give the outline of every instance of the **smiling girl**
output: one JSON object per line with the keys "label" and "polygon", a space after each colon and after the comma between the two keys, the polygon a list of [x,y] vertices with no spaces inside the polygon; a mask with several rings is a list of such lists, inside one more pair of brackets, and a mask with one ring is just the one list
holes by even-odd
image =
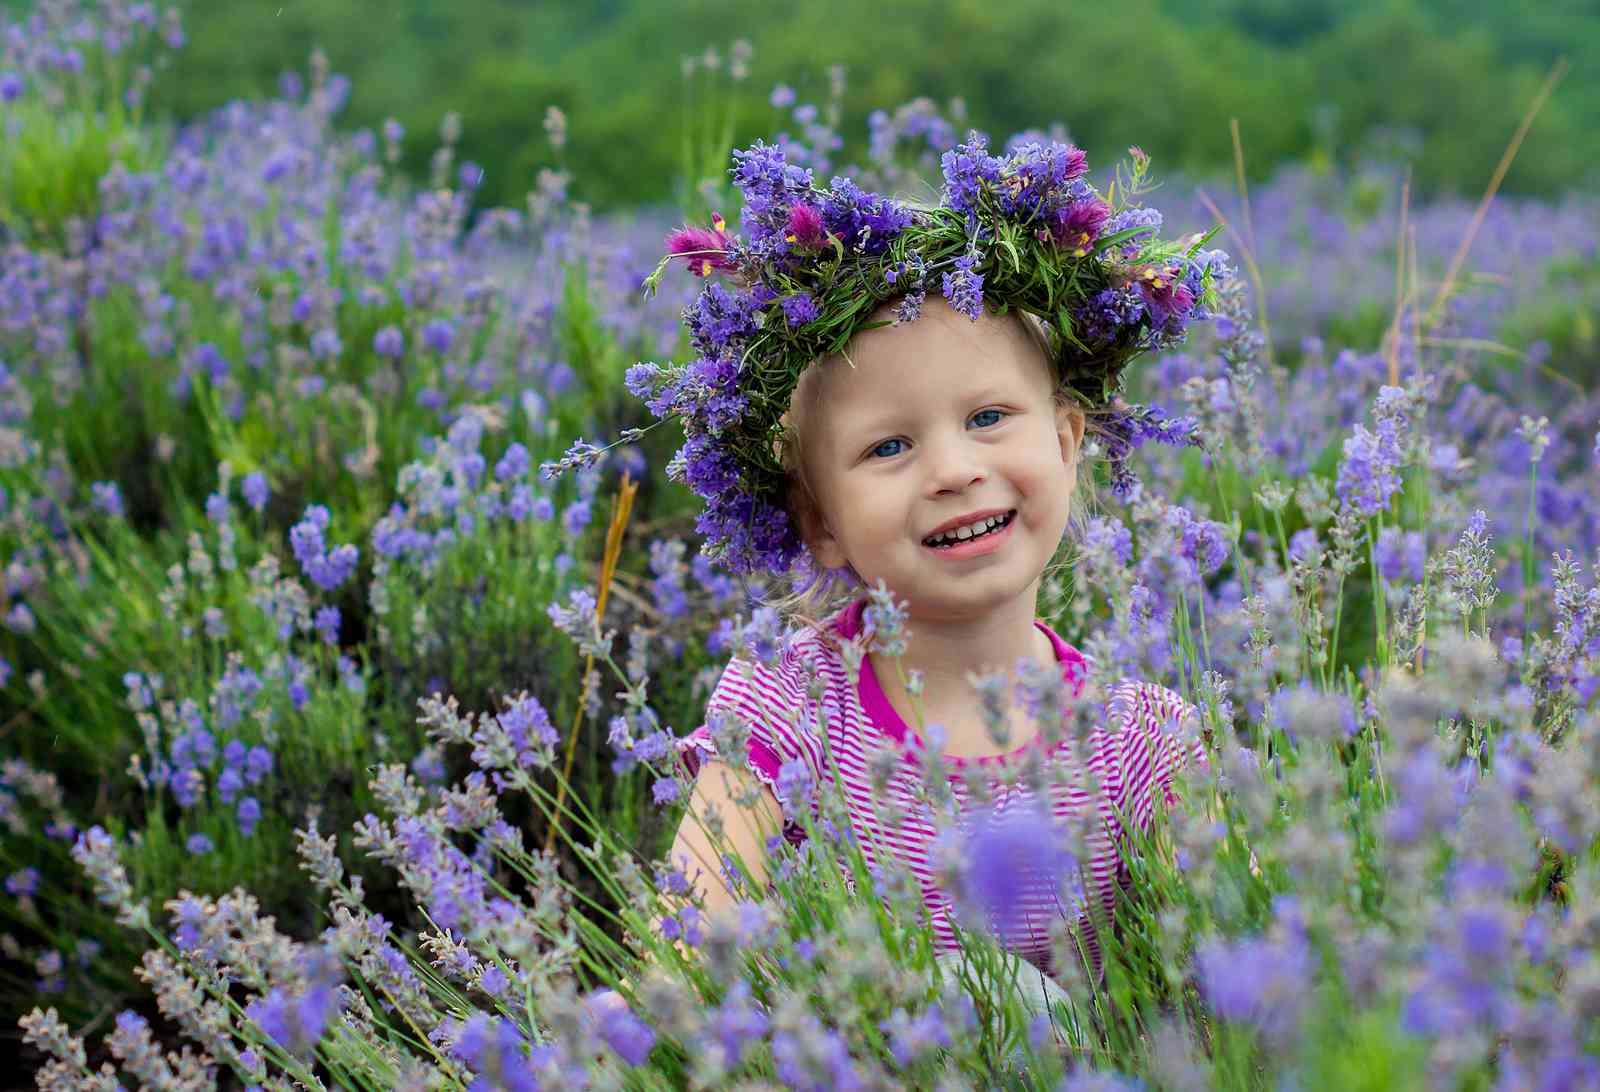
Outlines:
{"label": "smiling girl", "polygon": [[[1186,440],[1183,428],[1119,397],[1123,367],[1138,354],[1180,341],[1188,321],[1204,318],[1222,253],[1157,242],[1160,215],[1139,206],[1116,211],[1086,182],[1083,152],[1066,144],[1024,144],[1000,158],[976,135],[944,156],[944,204],[913,209],[838,178],[824,191],[777,149],[758,144],[734,155],[746,236],[730,237],[722,220],[669,237],[668,253],[711,282],[684,315],[698,359],[673,373],[648,364],[629,370],[628,385],[660,417],[678,416],[688,439],[667,471],[705,497],[706,550],[737,570],[800,577],[794,592],[757,612],[769,639],[747,642],[722,674],[707,704],[706,724],[678,740],[678,755],[693,790],[669,855],[709,914],[725,914],[739,897],[723,865],[729,853],[762,891],[775,832],[796,846],[807,838],[803,817],[821,820],[814,787],[837,779],[851,831],[870,865],[908,868],[921,891],[941,959],[960,959],[962,914],[950,886],[946,836],[956,831],[1011,894],[986,923],[1016,962],[1022,1001],[1036,1011],[1063,992],[1050,976],[1079,955],[1091,978],[1103,974],[1097,922],[1108,920],[1118,886],[1129,882],[1127,846],[1173,798],[1173,775],[1189,760],[1205,762],[1194,709],[1169,689],[1124,679],[1087,725],[1068,710],[1085,689],[1087,661],[1037,616],[1040,582],[1064,543],[1091,421],[1116,489],[1130,482],[1125,458],[1143,439]],[[1014,877],[1042,860],[1074,862],[1039,884]],[[1124,194],[1137,193],[1146,161],[1139,152]],[[777,634],[778,619],[808,623]]]}

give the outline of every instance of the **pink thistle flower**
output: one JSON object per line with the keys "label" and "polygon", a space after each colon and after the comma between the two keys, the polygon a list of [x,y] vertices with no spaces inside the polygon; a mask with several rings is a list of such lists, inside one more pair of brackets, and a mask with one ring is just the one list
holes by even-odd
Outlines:
{"label": "pink thistle flower", "polygon": [[711,228],[684,226],[669,234],[665,242],[668,255],[682,259],[694,275],[707,278],[712,272],[730,272],[736,267],[728,258],[728,237],[725,230],[726,224],[720,214],[712,213]]}
{"label": "pink thistle flower", "polygon": [[815,249],[824,245],[827,238],[820,213],[805,202],[797,202],[791,207],[785,229],[785,240],[806,249]]}
{"label": "pink thistle flower", "polygon": [[1077,257],[1087,257],[1110,215],[1110,209],[1100,198],[1095,197],[1072,204],[1060,210],[1055,214],[1052,234],[1057,244]]}
{"label": "pink thistle flower", "polygon": [[1166,328],[1174,321],[1179,324],[1185,321],[1194,303],[1194,293],[1181,281],[1181,269],[1155,264],[1139,266],[1134,271],[1133,281],[1143,297],[1154,326],[1159,329]]}

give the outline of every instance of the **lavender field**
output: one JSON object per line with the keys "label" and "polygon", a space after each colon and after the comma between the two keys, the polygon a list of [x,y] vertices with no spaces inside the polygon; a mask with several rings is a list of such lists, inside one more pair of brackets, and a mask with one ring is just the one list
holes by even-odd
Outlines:
{"label": "lavender field", "polygon": [[[1065,1030],[995,1000],[1002,950],[979,923],[964,937],[977,972],[960,980],[936,964],[906,876],[868,866],[832,786],[815,784],[806,844],[769,846],[773,882],[720,919],[683,902],[684,875],[665,855],[689,788],[672,742],[703,723],[706,697],[731,655],[771,656],[784,581],[741,576],[701,554],[696,498],[666,471],[682,434],[656,427],[574,475],[542,474],[579,437],[603,444],[653,421],[623,377],[637,363],[688,359],[679,317],[702,283],[675,266],[646,294],[671,229],[739,214],[723,138],[691,149],[707,179],[648,209],[601,215],[570,197],[560,153],[575,118],[543,109],[551,156],[519,208],[481,208],[455,117],[438,133],[428,186],[398,174],[402,129],[342,126],[350,85],[318,55],[277,90],[179,127],[145,115],[146,90],[185,41],[180,20],[146,3],[101,3],[0,23],[0,832],[0,985],[11,1086],[43,1088],[767,1089],[1587,1089],[1600,1083],[1600,199],[1417,200],[1400,165],[1285,170],[1248,190],[1173,176],[1144,198],[1172,237],[1215,228],[1232,270],[1213,320],[1135,370],[1139,396],[1193,422],[1199,447],[1140,449],[1132,494],[1103,489],[1075,535],[1074,565],[1046,582],[1040,615],[1091,660],[1085,696],[1039,699],[1043,732],[1082,733],[1122,677],[1158,681],[1199,706],[1207,756],[1139,853],[1095,982],[1067,954]],[[942,154],[967,136],[959,111],[923,100],[883,104],[856,163],[842,160],[838,116],[771,90],[786,160],[891,195],[938,191]],[[1015,897],[984,857],[1028,848],[956,837],[947,875],[975,924]]]}

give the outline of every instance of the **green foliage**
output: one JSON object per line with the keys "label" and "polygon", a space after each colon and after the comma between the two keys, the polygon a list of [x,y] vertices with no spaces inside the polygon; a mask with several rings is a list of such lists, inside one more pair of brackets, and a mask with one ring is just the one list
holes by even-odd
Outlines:
{"label": "green foliage", "polygon": [[[1417,192],[1477,192],[1557,54],[1574,62],[1505,182],[1506,192],[1553,193],[1586,176],[1600,151],[1600,67],[1583,61],[1600,51],[1600,19],[1576,1],[1531,11],[1467,0],[1362,0],[1354,5],[1277,0],[1140,1],[1115,9],[1043,2],[853,5],[838,1],[762,10],[724,0],[664,5],[625,0],[603,5],[516,4],[508,0],[392,4],[377,22],[357,0],[290,0],[265,6],[230,0],[188,4],[190,42],[161,101],[184,116],[270,89],[279,72],[302,67],[308,49],[320,46],[357,89],[348,120],[373,127],[392,112],[410,131],[405,165],[425,178],[433,133],[450,109],[464,115],[463,154],[487,169],[481,202],[519,207],[538,167],[559,163],[573,172],[578,196],[604,208],[657,201],[686,164],[682,117],[698,117],[710,145],[725,124],[739,144],[795,125],[766,106],[767,91],[777,81],[795,85],[802,101],[827,102],[829,65],[843,65],[848,77],[840,128],[848,143],[835,161],[863,161],[867,111],[923,94],[941,102],[962,96],[973,124],[1000,135],[1058,117],[1095,163],[1112,160],[1134,137],[1169,170],[1203,175],[1230,169],[1229,118],[1239,118],[1251,174],[1259,179],[1288,159],[1347,164],[1374,149],[1375,130],[1419,140]],[[746,83],[730,82],[727,59],[684,80],[681,64],[743,37],[756,51]],[[562,154],[550,150],[540,124],[549,104],[577,119]],[[722,162],[690,156],[690,181],[720,174]]]}
{"label": "green foliage", "polygon": [[146,171],[161,160],[161,142],[154,130],[140,126],[115,102],[103,115],[84,110],[61,111],[32,96],[5,107],[5,116],[10,123],[0,155],[0,224],[25,240],[65,247],[67,220],[91,218],[98,206],[98,183],[115,163],[133,171]]}

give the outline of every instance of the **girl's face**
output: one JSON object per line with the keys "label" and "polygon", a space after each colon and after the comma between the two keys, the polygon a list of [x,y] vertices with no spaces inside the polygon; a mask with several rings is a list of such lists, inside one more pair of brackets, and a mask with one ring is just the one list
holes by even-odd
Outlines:
{"label": "girl's face", "polygon": [[[791,423],[799,430],[806,474],[820,508],[807,539],[817,562],[832,569],[850,565],[869,586],[881,579],[922,618],[955,619],[977,616],[1025,595],[1032,610],[1041,573],[1059,545],[1067,523],[1085,417],[1080,411],[1054,403],[1050,367],[1015,318],[985,315],[976,323],[932,297],[915,322],[865,331],[851,342],[848,361],[833,358],[805,372],[794,396]],[[980,537],[935,545],[933,534],[992,517],[1008,522]]]}

